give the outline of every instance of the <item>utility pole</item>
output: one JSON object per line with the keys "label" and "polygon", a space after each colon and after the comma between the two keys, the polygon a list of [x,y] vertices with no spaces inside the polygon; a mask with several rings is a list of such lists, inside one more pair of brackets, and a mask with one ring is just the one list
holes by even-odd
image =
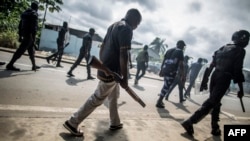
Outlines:
{"label": "utility pole", "polygon": [[48,0],[46,0],[46,5],[45,12],[42,24],[42,29],[44,26],[44,24],[47,11],[48,5]]}

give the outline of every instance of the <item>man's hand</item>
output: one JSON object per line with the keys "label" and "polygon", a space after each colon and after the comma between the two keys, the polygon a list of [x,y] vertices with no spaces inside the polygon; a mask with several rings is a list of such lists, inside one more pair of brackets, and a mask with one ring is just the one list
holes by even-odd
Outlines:
{"label": "man's hand", "polygon": [[237,95],[239,97],[237,98],[242,98],[244,95],[243,91],[238,91]]}
{"label": "man's hand", "polygon": [[120,84],[121,87],[125,89],[129,88],[128,87],[128,82],[127,78],[123,79],[125,78],[121,79]]}

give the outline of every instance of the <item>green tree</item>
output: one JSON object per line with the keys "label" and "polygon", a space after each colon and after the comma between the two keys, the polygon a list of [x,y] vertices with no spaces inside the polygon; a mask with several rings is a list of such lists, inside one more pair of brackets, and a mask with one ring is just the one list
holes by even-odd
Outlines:
{"label": "green tree", "polygon": [[61,10],[60,6],[58,5],[63,5],[63,1],[61,0],[40,0],[40,3],[44,5],[44,7],[40,7],[42,8],[40,9],[45,11],[44,16],[42,22],[42,28],[44,25],[44,23],[46,20],[47,9],[50,9],[48,10],[52,13],[55,11],[60,12]]}
{"label": "green tree", "polygon": [[[0,3],[0,31],[1,31],[0,35],[2,38],[1,34],[4,35],[8,35],[16,37],[17,29],[20,19],[20,17],[21,13],[29,7],[31,2],[35,0],[1,0]],[[41,28],[44,23],[47,10],[48,8],[50,13],[51,11],[52,13],[55,11],[60,12],[61,10],[60,6],[58,6],[63,4],[63,1],[61,0],[36,0],[39,1],[39,10],[43,11],[46,10],[45,13],[45,15],[43,19],[39,19],[39,27],[37,36],[38,40],[36,41],[39,41]],[[5,37],[4,40],[8,37],[7,36],[3,36]],[[7,34],[4,33],[6,32]],[[42,25],[41,23],[42,21]]]}

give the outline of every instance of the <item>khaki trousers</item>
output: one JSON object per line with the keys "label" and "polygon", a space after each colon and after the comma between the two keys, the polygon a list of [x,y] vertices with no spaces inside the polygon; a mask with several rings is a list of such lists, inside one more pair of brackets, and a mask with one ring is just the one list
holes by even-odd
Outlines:
{"label": "khaki trousers", "polygon": [[120,92],[119,83],[116,83],[115,81],[107,83],[105,83],[101,81],[99,81],[98,85],[94,93],[88,99],[78,110],[77,112],[73,113],[69,120],[69,122],[73,127],[78,128],[78,125],[92,113],[96,108],[102,104],[103,104],[104,100],[108,97],[108,104],[110,116],[110,126],[115,126],[120,124],[120,120],[118,112],[118,109],[117,100],[120,94]]}

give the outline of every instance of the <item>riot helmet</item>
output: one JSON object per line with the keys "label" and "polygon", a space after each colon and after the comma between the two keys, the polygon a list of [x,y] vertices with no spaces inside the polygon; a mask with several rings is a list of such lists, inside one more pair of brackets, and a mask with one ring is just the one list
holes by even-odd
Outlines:
{"label": "riot helmet", "polygon": [[235,45],[236,43],[236,45],[241,47],[244,48],[248,45],[249,41],[249,39],[250,33],[248,31],[244,30],[238,30],[240,31],[235,31],[237,32],[233,33],[232,37],[232,41],[233,41]]}

